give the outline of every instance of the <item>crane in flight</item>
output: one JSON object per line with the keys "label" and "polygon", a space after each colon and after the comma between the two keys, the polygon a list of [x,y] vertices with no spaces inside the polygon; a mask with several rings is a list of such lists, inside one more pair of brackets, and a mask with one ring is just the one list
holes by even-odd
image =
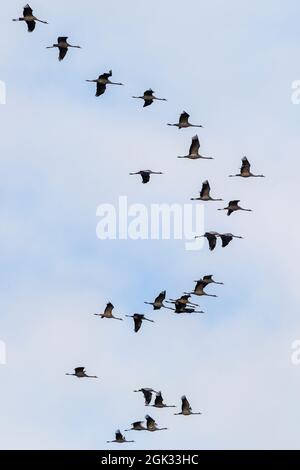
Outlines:
{"label": "crane in flight", "polygon": [[133,96],[132,98],[145,100],[144,101],[144,103],[143,107],[146,107],[152,104],[154,100],[161,101],[167,101],[167,99],[163,98],[159,98],[154,96],[154,92],[155,93],[152,89],[147,89],[142,96]]}
{"label": "crane in flight", "polygon": [[179,118],[179,122],[177,123],[172,123],[174,124],[169,123],[166,125],[170,126],[174,126],[179,128],[177,129],[192,127],[196,127],[203,128],[203,126],[201,125],[195,125],[190,123],[189,120],[190,115],[187,112],[183,111],[180,116]]}
{"label": "crane in flight", "polygon": [[11,20],[14,21],[25,21],[27,25],[28,32],[33,32],[36,26],[36,22],[39,22],[45,24],[49,24],[45,21],[39,19],[33,15],[33,11],[31,7],[27,4],[24,8],[23,11],[23,17],[20,17],[16,19]]}

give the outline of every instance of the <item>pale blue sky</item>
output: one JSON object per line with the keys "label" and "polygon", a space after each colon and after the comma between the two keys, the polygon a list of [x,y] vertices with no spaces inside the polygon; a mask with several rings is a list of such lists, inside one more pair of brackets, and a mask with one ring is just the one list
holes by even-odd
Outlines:
{"label": "pale blue sky", "polygon": [[[299,55],[299,4],[295,1],[196,1],[155,1],[145,5],[137,1],[103,3],[71,1],[31,1],[35,13],[50,25],[38,24],[33,34],[28,34],[24,24],[10,21],[22,12],[23,2],[13,0],[2,7],[0,52],[1,78],[7,85],[7,105],[0,106],[1,204],[1,254],[0,339],[6,342],[8,365],[1,366],[0,447],[4,449],[103,449],[117,428],[124,429],[147,413],[142,398],[131,390],[144,385],[163,390],[167,402],[180,405],[180,396],[186,393],[195,411],[203,410],[203,417],[174,417],[171,409],[150,411],[160,425],[171,428],[163,433],[135,433],[133,449],[299,448],[299,407],[300,367],[290,365],[291,342],[300,338],[298,289],[299,285],[298,222],[299,125],[300,107],[291,103],[291,83],[300,78]],[[210,205],[205,212],[206,230],[231,231],[245,236],[245,240],[232,243],[226,250],[186,252],[182,241],[99,241],[96,237],[96,208],[101,202],[115,203],[119,195],[127,195],[130,202],[187,202],[208,178],[215,194],[227,200],[238,198],[255,212],[234,214],[230,219]],[[165,288],[171,298],[192,287],[192,280],[211,273],[226,285],[209,289],[220,297],[200,301],[207,316],[177,317],[167,310],[153,313],[143,303]],[[216,156],[214,162],[176,160],[175,156],[186,152],[194,131],[168,128],[166,122],[175,122],[183,108],[191,114],[191,121],[206,126],[198,131],[204,153]],[[134,335],[131,322],[103,322],[88,314],[103,308],[110,299],[120,314],[146,313],[156,320]],[[94,86],[84,81],[112,68],[114,80],[124,82],[125,87],[111,87],[102,98],[94,98]],[[243,154],[253,163],[253,170],[267,175],[266,180],[239,181],[226,178],[238,169]],[[57,51],[44,49],[56,41],[57,35],[68,35],[72,44],[81,44],[82,50],[72,49],[62,64],[57,61]],[[130,97],[150,87],[169,100],[146,109]],[[148,167],[165,173],[144,186],[127,173]],[[89,373],[101,376],[99,381],[80,380],[63,375],[77,365],[85,365]],[[290,185],[286,193],[280,193],[283,183]]]}

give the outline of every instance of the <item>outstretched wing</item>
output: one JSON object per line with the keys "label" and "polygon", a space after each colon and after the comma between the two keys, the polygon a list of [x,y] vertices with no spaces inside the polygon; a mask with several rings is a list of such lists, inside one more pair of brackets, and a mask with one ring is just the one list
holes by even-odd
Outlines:
{"label": "outstretched wing", "polygon": [[166,291],[162,291],[155,299],[155,303],[161,303],[165,300],[166,296]]}
{"label": "outstretched wing", "polygon": [[248,157],[244,157],[242,158],[241,175],[245,174],[249,174],[251,165],[247,158]]}
{"label": "outstretched wing", "polygon": [[160,392],[156,395],[154,403],[155,406],[159,406],[163,405],[163,398],[161,392]]}
{"label": "outstretched wing", "polygon": [[104,311],[104,314],[108,316],[111,316],[112,315],[112,311],[114,308],[113,304],[110,301],[109,304],[108,302]]}
{"label": "outstretched wing", "polygon": [[115,439],[118,440],[123,440],[124,438],[124,437],[120,431],[121,430],[117,430],[115,434]]}
{"label": "outstretched wing", "polygon": [[134,316],[134,331],[137,332],[140,330],[142,323],[142,317],[140,316]]}
{"label": "outstretched wing", "polygon": [[147,96],[152,97],[153,95],[153,90],[151,89],[147,89],[149,90],[144,91],[144,96]]}
{"label": "outstretched wing", "polygon": [[225,235],[220,235],[222,241],[222,245],[223,249],[225,247],[232,241],[233,237],[229,235],[227,235],[223,234]]}
{"label": "outstretched wing", "polygon": [[150,180],[150,173],[146,172],[142,172],[141,175],[143,184],[145,184],[149,182]]}
{"label": "outstretched wing", "polygon": [[132,424],[132,425],[134,429],[138,428],[142,425],[143,421],[137,421],[133,423]]}
{"label": "outstretched wing", "polygon": [[181,401],[182,399],[182,412],[187,411],[191,411],[191,407],[188,400],[187,400],[186,396],[182,396]]}
{"label": "outstretched wing", "polygon": [[69,37],[58,37],[57,42],[58,44],[62,42],[66,42],[68,38]]}
{"label": "outstretched wing", "polygon": [[145,405],[149,405],[152,399],[152,392],[148,390],[144,389],[142,390],[144,397],[145,401]]}
{"label": "outstretched wing", "polygon": [[83,373],[85,371],[85,367],[77,367],[74,369],[76,375],[78,373]]}
{"label": "outstretched wing", "polygon": [[145,107],[150,106],[153,102],[153,100],[147,99],[148,100],[144,100],[144,104],[143,107]]}
{"label": "outstretched wing", "polygon": [[192,142],[190,146],[189,153],[189,155],[194,155],[198,154],[199,148],[200,148],[200,144],[199,139],[197,135],[196,134],[193,138],[192,136]]}
{"label": "outstretched wing", "polygon": [[146,415],[146,416],[147,428],[151,428],[151,427],[155,426],[155,420],[151,417],[148,415]]}
{"label": "outstretched wing", "polygon": [[32,16],[33,11],[31,7],[27,4],[27,6],[26,4],[23,10],[23,17]]}
{"label": "outstretched wing", "polygon": [[202,279],[198,281],[197,282],[195,288],[195,292],[199,291],[202,292],[204,287],[205,287],[205,285]]}
{"label": "outstretched wing", "polygon": [[179,124],[184,124],[188,122],[188,117],[189,119],[190,115],[184,111],[184,112],[181,113],[179,120]]}
{"label": "outstretched wing", "polygon": [[28,32],[33,32],[35,28],[36,24],[35,21],[26,21],[28,30]]}
{"label": "outstretched wing", "polygon": [[102,95],[105,92],[106,88],[106,84],[101,83],[97,82],[96,91],[96,95],[97,97]]}
{"label": "outstretched wing", "polygon": [[210,186],[208,181],[207,180],[203,182],[202,188],[200,194],[200,196],[201,198],[205,197],[209,197],[210,191]]}
{"label": "outstretched wing", "polygon": [[68,48],[67,50],[67,48],[63,48],[59,47],[59,61],[62,61],[66,55],[67,53]]}
{"label": "outstretched wing", "polygon": [[206,236],[208,240],[209,246],[209,248],[212,252],[215,248],[216,246],[217,239],[216,235],[208,234]]}
{"label": "outstretched wing", "polygon": [[206,285],[212,282],[212,275],[206,275],[204,276],[203,277],[203,281],[204,285]]}

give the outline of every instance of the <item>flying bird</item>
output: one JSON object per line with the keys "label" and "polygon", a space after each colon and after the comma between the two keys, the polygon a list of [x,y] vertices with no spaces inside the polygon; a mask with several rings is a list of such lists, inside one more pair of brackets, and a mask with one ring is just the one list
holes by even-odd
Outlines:
{"label": "flying bird", "polygon": [[28,4],[24,7],[23,12],[23,17],[20,17],[16,19],[13,19],[13,21],[25,21],[27,25],[28,31],[29,32],[33,32],[35,28],[36,24],[36,22],[45,23],[43,24],[48,24],[47,22],[39,19],[33,15],[33,11],[31,7]]}
{"label": "flying bird", "polygon": [[157,392],[151,388],[143,387],[145,388],[137,389],[139,390],[134,390],[135,393],[139,392],[143,393],[144,398],[145,402],[145,404],[147,407],[150,403],[152,399],[152,393],[159,393]]}
{"label": "flying bird", "polygon": [[155,97],[153,93],[156,93],[151,89],[149,89],[144,92],[143,96],[134,96],[131,98],[139,99],[143,99],[144,101],[144,103],[143,107],[146,107],[152,104],[154,100],[164,101],[168,101],[164,98],[159,98]]}
{"label": "flying bird", "polygon": [[59,61],[62,61],[66,55],[69,47],[74,48],[81,48],[81,46],[77,46],[69,44],[67,41],[68,37],[58,37],[57,42],[58,43],[47,47],[48,49],[53,48],[58,48],[59,50],[59,58],[58,56]]}
{"label": "flying bird", "polygon": [[194,238],[200,238],[205,237],[208,241],[209,245],[209,249],[212,251],[215,249],[217,241],[217,237],[220,237],[222,241],[222,246],[223,248],[227,246],[232,240],[233,238],[237,238],[241,239],[244,237],[240,236],[237,236],[230,233],[220,234],[217,232],[207,232],[203,235],[197,236]]}
{"label": "flying bird", "polygon": [[88,82],[96,83],[96,92],[95,96],[98,97],[102,95],[106,91],[106,87],[108,84],[111,85],[116,85],[123,86],[123,83],[117,82],[113,82],[109,79],[112,75],[112,71],[111,69],[108,73],[104,73],[100,75],[97,79],[91,80],[85,80]]}
{"label": "flying bird", "polygon": [[222,209],[218,209],[219,211],[223,210],[227,210],[227,215],[229,216],[234,212],[241,210],[242,211],[246,211],[250,212],[253,210],[251,209],[245,209],[239,206],[239,204],[240,200],[233,200],[228,203],[228,206]]}
{"label": "flying bird", "polygon": [[198,127],[203,128],[203,126],[201,125],[195,125],[190,123],[188,119],[189,119],[190,115],[187,112],[183,111],[180,116],[179,121],[178,123],[171,124],[169,123],[166,125],[171,126],[175,126],[179,128],[177,129],[192,127]]}
{"label": "flying bird", "polygon": [[119,444],[126,443],[132,443],[136,441],[132,440],[126,440],[125,436],[119,431],[121,430],[117,430],[115,433],[115,439],[111,441],[107,441],[107,443],[121,443]]}
{"label": "flying bird", "polygon": [[96,376],[87,375],[85,371],[85,367],[76,367],[73,374],[69,373],[66,373],[66,375],[76,376],[78,378],[99,378]]}
{"label": "flying bird", "polygon": [[141,175],[142,179],[142,183],[145,184],[149,182],[150,180],[150,175],[153,174],[164,174],[161,172],[157,172],[149,170],[140,170],[140,171],[133,173],[129,173],[129,175]]}
{"label": "flying bird", "polygon": [[179,413],[175,413],[175,415],[183,415],[187,416],[188,415],[200,415],[203,413],[199,412],[192,412],[192,408],[191,408],[190,404],[185,395],[184,394],[181,398],[182,402],[181,408],[181,412]]}
{"label": "flying bird", "polygon": [[[210,284],[213,283],[213,284],[224,285],[224,283],[222,282],[217,282],[212,279],[213,275],[204,275],[202,279],[204,286],[205,287]],[[198,281],[193,281],[196,282]]]}
{"label": "flying bird", "polygon": [[146,432],[147,428],[144,427],[143,424],[144,421],[136,421],[131,424],[132,427],[130,429],[126,429],[125,432],[132,431],[132,430],[137,431],[141,431],[145,430]]}
{"label": "flying bird", "polygon": [[210,196],[210,186],[208,180],[207,180],[203,182],[201,191],[200,192],[200,196],[196,198],[191,198],[191,200],[195,200],[210,201],[223,201],[223,199],[215,199]]}
{"label": "flying bird", "polygon": [[203,281],[202,279],[194,282],[196,282],[196,284],[195,288],[193,292],[186,293],[184,293],[189,295],[204,296],[216,297],[218,296],[211,294],[206,294],[208,293],[204,292],[204,289],[206,285]]}
{"label": "flying bird", "polygon": [[165,301],[166,295],[166,291],[164,290],[155,298],[154,302],[143,302],[146,304],[151,305],[153,306],[153,310],[159,310],[164,306],[163,303],[164,299]]}
{"label": "flying bird", "polygon": [[229,177],[241,177],[245,178],[254,177],[266,177],[263,175],[258,175],[254,174],[250,171],[251,165],[246,156],[242,158],[242,165],[240,169],[240,173],[238,174],[233,175],[229,175]]}
{"label": "flying bird", "polygon": [[233,239],[233,238],[242,239],[244,238],[241,236],[237,236],[230,233],[226,233],[224,234],[219,234],[220,239],[221,237],[222,242],[222,246],[223,248],[227,246]]}
{"label": "flying bird", "polygon": [[189,300],[191,296],[192,295],[183,294],[180,298],[176,299],[169,299],[171,300],[165,302],[170,303],[177,305],[175,304],[177,304],[194,306],[199,306],[198,304],[194,303]]}
{"label": "flying bird", "polygon": [[[202,314],[206,312],[194,310],[196,309],[195,308],[188,304],[183,303],[180,301],[176,301],[175,304],[175,308],[168,307],[164,307],[173,311],[177,314],[181,314],[188,313],[188,314],[195,313],[200,313]],[[169,302],[172,303],[174,302]]]}
{"label": "flying bird", "polygon": [[147,430],[152,432],[164,430],[165,430],[169,429],[165,427],[163,428],[159,428],[158,429],[157,424],[153,418],[148,415],[146,415],[145,418],[146,420]]}
{"label": "flying bird", "polygon": [[119,317],[115,317],[112,313],[113,308],[114,310],[114,305],[110,302],[108,303],[107,303],[106,307],[103,313],[96,313],[93,315],[100,316],[102,319],[105,318],[120,320],[124,320],[123,319]]}
{"label": "flying bird", "polygon": [[161,392],[159,391],[156,395],[154,403],[152,406],[156,408],[171,408],[177,407],[174,405],[168,405],[164,404],[164,401]]}
{"label": "flying bird", "polygon": [[201,159],[213,159],[213,157],[209,157],[203,156],[199,154],[200,144],[199,140],[198,135],[196,135],[192,137],[192,141],[189,150],[189,154],[185,156],[179,156],[176,158],[192,159],[190,160]]}
{"label": "flying bird", "polygon": [[153,320],[146,318],[143,314],[139,314],[135,313],[134,315],[126,315],[126,317],[130,317],[134,319],[134,331],[137,333],[140,329],[143,321],[146,320],[150,322],[154,322]]}
{"label": "flying bird", "polygon": [[203,235],[197,236],[195,236],[196,240],[197,238],[201,238],[203,237],[207,239],[209,244],[209,248],[211,252],[212,251],[215,249],[217,241],[217,237],[220,235],[216,232],[210,231],[212,232],[207,232]]}

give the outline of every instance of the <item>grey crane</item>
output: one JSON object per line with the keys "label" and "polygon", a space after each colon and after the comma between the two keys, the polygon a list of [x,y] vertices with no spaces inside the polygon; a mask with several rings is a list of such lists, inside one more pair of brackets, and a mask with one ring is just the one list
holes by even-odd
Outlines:
{"label": "grey crane", "polygon": [[206,294],[208,293],[204,292],[204,289],[206,285],[203,281],[202,279],[194,282],[196,282],[196,284],[195,288],[193,292],[186,293],[184,293],[189,295],[204,296],[216,297],[218,296],[211,294]]}
{"label": "grey crane", "polygon": [[217,241],[217,237],[219,236],[219,233],[212,231],[211,232],[207,232],[203,235],[197,236],[195,236],[196,240],[197,238],[201,238],[203,237],[207,239],[209,244],[209,248],[211,252],[212,251],[215,249]]}
{"label": "grey crane", "polygon": [[144,421],[138,421],[131,423],[131,425],[132,427],[130,429],[126,429],[125,432],[132,431],[132,430],[137,431],[146,431],[147,429],[147,428],[143,426]]}
{"label": "grey crane", "polygon": [[230,233],[226,233],[224,234],[220,234],[219,237],[221,238],[222,242],[222,246],[223,248],[227,246],[233,239],[234,238],[239,239],[243,239],[243,237],[241,236],[237,236]]}
{"label": "grey crane", "polygon": [[163,399],[161,391],[159,391],[156,395],[155,400],[153,405],[150,405],[156,408],[173,408],[177,406],[173,405],[167,405],[164,403],[164,399]]}
{"label": "grey crane", "polygon": [[105,318],[120,320],[124,320],[122,319],[124,318],[116,317],[112,314],[113,308],[114,310],[114,305],[110,302],[108,302],[103,313],[96,313],[93,315],[100,316],[102,319]]}
{"label": "grey crane", "polygon": [[181,314],[188,313],[188,314],[195,313],[199,313],[203,314],[205,312],[195,310],[195,308],[188,304],[185,304],[180,301],[176,301],[175,304],[175,308],[168,307],[164,307],[173,311],[177,314]]}
{"label": "grey crane", "polygon": [[200,159],[213,159],[213,157],[211,157],[203,156],[199,154],[200,144],[199,140],[198,135],[196,135],[192,137],[192,141],[189,150],[189,154],[184,156],[178,156],[177,158],[189,159],[193,160]]}
{"label": "grey crane", "polygon": [[33,11],[31,7],[28,4],[24,7],[23,12],[23,17],[20,17],[16,19],[11,20],[14,21],[25,21],[27,25],[28,32],[33,32],[35,28],[36,24],[36,22],[39,22],[44,24],[48,24],[47,22],[39,19],[33,15]]}
{"label": "grey crane", "polygon": [[153,306],[153,310],[159,310],[164,306],[163,303],[164,299],[165,301],[166,295],[166,291],[164,290],[155,298],[154,302],[143,302],[146,304],[151,305]]}
{"label": "grey crane", "polygon": [[218,209],[219,211],[223,210],[227,210],[227,215],[229,216],[234,212],[241,210],[242,211],[252,212],[252,209],[245,209],[240,206],[239,205],[240,200],[231,200],[228,204],[228,206],[224,208],[220,209]]}
{"label": "grey crane", "polygon": [[59,55],[58,57],[59,61],[62,61],[66,55],[68,51],[68,48],[81,48],[81,46],[73,45],[69,44],[67,40],[68,40],[68,37],[58,37],[57,42],[58,43],[47,47],[48,49],[53,48],[58,48],[59,50]]}
{"label": "grey crane", "polygon": [[203,126],[201,125],[195,125],[190,123],[189,120],[190,115],[187,112],[183,111],[180,116],[179,121],[178,123],[175,123],[171,124],[169,123],[166,125],[170,126],[174,126],[179,128],[177,129],[192,127],[198,127],[203,128]]}
{"label": "grey crane", "polygon": [[165,427],[161,428],[158,427],[156,422],[151,416],[147,415],[145,417],[146,420],[147,430],[151,432],[159,431],[163,430],[167,430],[168,428]]}
{"label": "grey crane", "polygon": [[137,333],[140,329],[143,321],[145,320],[150,322],[154,322],[153,320],[146,318],[143,314],[139,314],[135,313],[134,315],[126,315],[126,317],[130,317],[133,318],[134,322],[134,331]]}
{"label": "grey crane", "polygon": [[137,393],[139,392],[143,393],[144,398],[145,402],[145,404],[147,407],[150,403],[152,399],[152,394],[155,393],[159,393],[154,390],[154,389],[146,387],[144,387],[137,390],[135,390],[133,391]]}
{"label": "grey crane", "polygon": [[192,412],[192,408],[191,408],[190,404],[185,395],[184,394],[181,398],[182,403],[181,406],[181,412],[177,413],[174,414],[177,415],[186,415],[184,416],[191,415],[200,415],[203,413],[199,412]]}
{"label": "grey crane", "polygon": [[261,177],[259,178],[265,177],[264,175],[260,175],[254,174],[250,171],[251,165],[249,161],[245,155],[242,159],[242,165],[240,169],[240,173],[238,174],[233,175],[229,175],[229,177],[240,177],[244,178],[255,177]]}
{"label": "grey crane", "polygon": [[142,179],[142,183],[145,184],[149,182],[150,180],[150,176],[153,174],[164,174],[161,172],[157,172],[150,170],[141,170],[133,173],[129,173],[129,175],[141,175]]}
{"label": "grey crane", "polygon": [[[224,285],[224,283],[222,282],[217,282],[213,280],[213,275],[204,275],[202,279],[204,286],[205,288],[208,285],[214,283],[212,284]],[[193,281],[196,282],[198,281]]]}
{"label": "grey crane", "polygon": [[222,246],[223,248],[227,246],[232,240],[233,238],[242,239],[244,238],[241,236],[237,236],[230,233],[220,234],[217,232],[207,232],[203,235],[197,236],[194,238],[201,238],[203,237],[207,239],[209,244],[209,248],[212,252],[215,249],[217,241],[217,237],[221,238],[222,242]]}
{"label": "grey crane", "polygon": [[124,435],[123,436],[120,430],[117,430],[115,433],[115,439],[110,441],[105,441],[108,443],[121,443],[119,444],[126,443],[132,443],[136,441],[132,440],[126,440],[126,439]]}
{"label": "grey crane", "polygon": [[187,305],[194,306],[199,306],[198,304],[194,303],[189,300],[191,296],[191,295],[184,294],[179,298],[175,299],[171,299],[168,301],[166,301],[166,303],[177,304]]}
{"label": "grey crane", "polygon": [[196,198],[191,198],[191,200],[212,201],[223,201],[223,199],[218,199],[220,198],[215,199],[210,196],[210,185],[208,181],[209,180],[207,180],[203,182],[201,191],[200,192],[200,196]]}
{"label": "grey crane", "polygon": [[95,96],[98,97],[102,95],[106,90],[106,86],[109,85],[117,85],[122,86],[125,84],[118,82],[114,82],[109,79],[112,75],[112,70],[108,70],[110,72],[101,74],[97,79],[87,80],[86,79],[87,82],[96,83],[96,92]]}
{"label": "grey crane", "polygon": [[144,104],[143,107],[146,107],[152,104],[154,100],[161,101],[167,101],[167,99],[163,98],[159,98],[154,96],[154,92],[155,93],[151,88],[144,92],[143,96],[133,96],[132,98],[138,99],[142,99],[144,100]]}
{"label": "grey crane", "polygon": [[76,376],[78,378],[99,378],[96,376],[87,375],[85,371],[85,367],[77,367],[74,369],[74,373],[68,373],[64,374],[67,375]]}

